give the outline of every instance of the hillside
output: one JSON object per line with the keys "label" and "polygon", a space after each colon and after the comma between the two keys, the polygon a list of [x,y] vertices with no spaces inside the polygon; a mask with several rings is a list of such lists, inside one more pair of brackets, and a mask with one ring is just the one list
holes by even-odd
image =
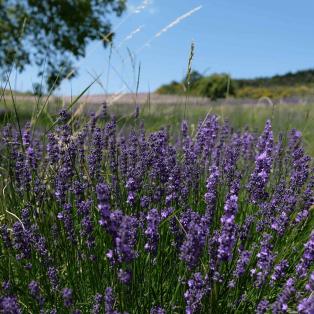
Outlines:
{"label": "hillside", "polygon": [[209,76],[204,76],[194,70],[187,79],[186,77],[180,82],[173,81],[169,84],[162,85],[156,92],[160,94],[183,94],[188,93],[195,96],[200,96],[212,98],[212,99],[223,98],[227,96],[232,96],[242,98],[258,98],[266,96],[273,98],[282,98],[294,96],[305,96],[314,94],[314,69],[311,69],[294,72],[295,73],[290,72],[283,75],[277,75],[270,77],[260,77],[252,79],[232,79],[228,74],[213,74]]}

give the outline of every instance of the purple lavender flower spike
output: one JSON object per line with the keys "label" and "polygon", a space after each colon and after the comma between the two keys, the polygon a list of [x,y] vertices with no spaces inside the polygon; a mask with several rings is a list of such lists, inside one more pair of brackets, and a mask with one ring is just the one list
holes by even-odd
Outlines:
{"label": "purple lavender flower spike", "polygon": [[[303,222],[309,216],[309,212],[310,208],[314,205],[314,176],[313,174],[308,182],[306,187],[301,197],[301,209],[302,209],[297,215],[294,222],[298,224],[299,223]],[[314,169],[312,169],[312,174],[314,173]]]}
{"label": "purple lavender flower spike", "polygon": [[256,314],[262,314],[266,313],[269,308],[270,302],[266,300],[262,300],[262,302],[261,300],[257,306],[256,310]]}
{"label": "purple lavender flower spike", "polygon": [[186,120],[183,120],[181,124],[181,134],[183,138],[186,138],[188,135],[188,124]]}
{"label": "purple lavender flower spike", "polygon": [[310,276],[309,280],[305,287],[305,290],[311,294],[309,296],[302,299],[299,303],[297,308],[299,313],[306,314],[312,314],[314,311],[314,294],[313,296],[314,289],[314,272],[312,272]]}
{"label": "purple lavender flower spike", "polygon": [[201,273],[195,273],[189,281],[188,279],[188,290],[184,293],[184,297],[186,302],[186,314],[192,314],[196,312],[199,308],[201,304],[201,302],[203,298],[209,290],[208,284],[207,282],[207,278],[203,279]]}
{"label": "purple lavender flower spike", "polygon": [[298,313],[305,314],[313,314],[314,312],[314,295],[311,295],[307,298],[302,299],[300,303],[298,305],[297,310],[298,308]]}
{"label": "purple lavender flower spike", "polygon": [[104,299],[105,299],[105,313],[108,314],[118,314],[118,312],[114,310],[114,305],[115,301],[114,297],[113,290],[111,287],[107,287],[109,288],[106,288]]}
{"label": "purple lavender flower spike", "polygon": [[245,219],[239,230],[239,238],[241,242],[240,243],[240,250],[243,250],[243,248],[245,244],[246,241],[250,239],[251,233],[250,235],[251,226],[253,225],[255,218],[255,216],[253,215],[247,215]]}
{"label": "purple lavender flower spike", "polygon": [[12,246],[12,244],[10,234],[8,228],[8,226],[4,224],[0,226],[0,233],[2,240],[3,243],[6,248],[8,248]]}
{"label": "purple lavender flower spike", "polygon": [[72,289],[68,288],[64,288],[62,291],[62,296],[64,304],[64,306],[68,308],[72,306],[73,304],[73,293]]}
{"label": "purple lavender flower spike", "polygon": [[41,294],[40,292],[40,288],[38,282],[37,282],[33,280],[33,282],[32,280],[28,286],[30,293],[34,299],[36,299],[40,306],[42,307],[45,301],[45,300]]}
{"label": "purple lavender flower spike", "polygon": [[242,138],[242,154],[245,160],[252,160],[253,158],[253,153],[254,137],[252,134],[247,131],[243,133]]}
{"label": "purple lavender flower spike", "polygon": [[234,272],[234,276],[235,278],[239,278],[242,276],[243,276],[250,261],[252,254],[250,251],[245,250],[243,251],[242,251],[237,262],[236,268]]}
{"label": "purple lavender flower spike", "polygon": [[199,259],[204,247],[206,238],[207,227],[199,214],[190,210],[188,210],[180,219],[181,223],[185,230],[186,237],[180,248],[180,258],[186,262],[187,266],[191,269],[195,267],[199,261]]}
{"label": "purple lavender flower spike", "polygon": [[129,205],[134,205],[136,199],[136,195],[137,185],[136,180],[132,177],[131,177],[127,180],[126,187],[128,191],[127,203],[131,204]]}
{"label": "purple lavender flower spike", "polygon": [[289,265],[288,261],[286,259],[282,259],[277,265],[275,265],[273,274],[271,275],[271,279],[270,284],[273,285],[278,281],[284,277],[287,269],[288,269]]}
{"label": "purple lavender flower spike", "polygon": [[72,212],[72,208],[71,204],[65,204],[63,207],[63,211],[59,213],[58,212],[57,218],[63,222],[65,230],[66,231],[68,240],[72,242],[74,244],[78,243],[77,242],[74,225],[73,217]]}
{"label": "purple lavender flower spike", "polygon": [[100,128],[96,128],[94,133],[93,134],[93,146],[90,155],[88,156],[88,160],[90,175],[93,178],[97,179],[99,176],[101,168],[102,154],[103,142],[101,129]]}
{"label": "purple lavender flower spike", "polygon": [[262,153],[264,151],[268,149],[266,148],[272,148],[273,142],[273,134],[272,130],[271,121],[269,120],[267,120],[265,124],[264,130],[260,137],[258,139],[257,145],[258,153]]}
{"label": "purple lavender flower spike", "polygon": [[[129,262],[137,257],[137,253],[135,250],[135,246],[137,238],[137,231],[138,223],[136,219],[132,217],[128,216],[123,216],[118,229],[116,233],[114,241],[115,241],[115,245],[117,257],[119,262]],[[111,214],[111,219],[114,220],[114,216],[115,212]]]}
{"label": "purple lavender flower spike", "polygon": [[170,208],[166,208],[162,210],[160,214],[161,218],[161,220],[163,220],[167,218],[173,213],[175,209],[172,207],[168,207]]}
{"label": "purple lavender flower spike", "polygon": [[274,141],[269,119],[266,123],[265,128],[263,133],[260,137],[257,145],[258,149],[258,153],[255,159],[255,169],[251,175],[250,180],[248,185],[248,189],[250,193],[252,202],[257,203],[260,201],[265,199],[268,195],[266,191],[266,186],[268,182],[271,170],[272,162],[272,153]]}
{"label": "purple lavender flower spike", "polygon": [[85,215],[87,216],[84,216],[81,222],[81,236],[82,236],[86,239],[85,242],[88,248],[88,249],[92,249],[95,245],[95,238],[93,235],[93,231],[94,229],[92,221],[90,215]]}
{"label": "purple lavender flower spike", "polygon": [[31,258],[31,240],[29,232],[26,231],[28,230],[24,230],[23,226],[20,222],[16,222],[13,226],[13,246],[16,251],[17,251],[16,258],[18,260]]}
{"label": "purple lavender flower spike", "polygon": [[38,282],[37,282],[33,280],[33,282],[32,280],[28,286],[29,290],[31,295],[36,297],[40,294],[40,290]]}
{"label": "purple lavender flower spike", "polygon": [[285,284],[283,289],[282,292],[278,295],[276,300],[272,305],[272,313],[277,314],[282,313],[286,313],[288,309],[288,303],[289,301],[295,293],[295,282],[293,278],[289,278]]}
{"label": "purple lavender flower spike", "polygon": [[86,201],[80,201],[77,206],[78,206],[78,211],[77,209],[78,214],[82,217],[81,222],[81,228],[80,232],[81,236],[84,238],[88,249],[90,249],[94,247],[95,243],[95,238],[93,234],[94,227],[91,216],[90,209],[92,203],[91,199]]}
{"label": "purple lavender flower spike", "polygon": [[108,134],[109,140],[108,138],[109,152],[110,169],[112,173],[115,173],[117,169],[118,163],[116,153],[117,153],[116,146],[116,123],[115,119],[112,119],[106,126],[106,130]]}
{"label": "purple lavender flower spike", "polygon": [[4,291],[9,291],[10,287],[11,287],[10,282],[8,279],[7,281],[3,281],[1,287]]}
{"label": "purple lavender flower spike", "polygon": [[99,224],[105,228],[108,228],[109,224],[110,214],[110,191],[108,186],[104,183],[98,183],[96,187],[97,198],[98,202],[98,207],[100,214],[101,219],[99,220]]}
{"label": "purple lavender flower spike", "polygon": [[207,220],[208,228],[208,232],[209,232],[215,209],[217,196],[217,188],[219,180],[219,172],[218,167],[214,166],[212,166],[209,170],[209,176],[207,180],[207,184],[206,185],[207,191],[205,194],[205,201],[206,205],[205,216]]}
{"label": "purple lavender flower spike", "polygon": [[236,234],[235,236],[236,231],[235,216],[237,212],[238,206],[237,204],[238,200],[238,196],[232,193],[227,196],[226,202],[224,208],[224,214],[221,219],[222,230],[218,240],[219,244],[218,251],[218,259],[222,261],[229,261],[232,257],[233,248],[236,240]]}
{"label": "purple lavender flower spike", "polygon": [[225,178],[226,176],[228,186],[234,181],[237,163],[237,161],[240,155],[241,141],[240,137],[236,134],[235,133],[232,137],[231,141],[227,147],[225,149],[225,154],[223,162],[223,171]]}
{"label": "purple lavender flower spike", "polygon": [[168,170],[170,174],[167,181],[166,192],[166,197],[165,204],[170,207],[172,203],[177,201],[179,198],[178,192],[180,189],[180,183],[181,179],[180,177],[181,173],[180,172],[180,167],[177,165],[175,165]]}
{"label": "purple lavender flower spike", "polygon": [[160,215],[157,209],[153,208],[148,213],[146,217],[147,222],[147,226],[145,232],[144,232],[147,239],[147,241],[145,244],[145,250],[154,254],[156,254],[157,250],[158,243],[159,237],[158,227],[161,220]]}
{"label": "purple lavender flower spike", "polygon": [[150,310],[150,314],[166,314],[166,312],[162,307],[158,306],[155,307],[154,307]]}
{"label": "purple lavender flower spike", "polygon": [[298,276],[302,278],[306,276],[307,274],[308,268],[313,264],[314,258],[314,231],[313,231],[310,236],[310,238],[306,244],[303,246],[305,247],[303,255],[300,261],[296,267],[296,272]]}
{"label": "purple lavender flower spike", "polygon": [[103,296],[101,295],[103,294],[97,293],[94,298],[93,308],[92,309],[91,313],[94,314],[100,314],[101,312],[102,305],[103,301]]}
{"label": "purple lavender flower spike", "polygon": [[132,274],[131,272],[127,270],[119,269],[118,273],[118,277],[121,283],[125,284],[129,284],[130,283],[132,278]]}
{"label": "purple lavender flower spike", "polygon": [[314,291],[314,272],[312,272],[309,278],[309,282],[306,284],[305,289],[310,292]]}
{"label": "purple lavender flower spike", "polygon": [[22,312],[17,300],[18,299],[14,296],[3,296],[5,297],[0,297],[0,312],[4,314],[22,314]]}
{"label": "purple lavender flower spike", "polygon": [[309,169],[311,158],[305,154],[304,149],[302,146],[301,132],[300,132],[295,129],[293,129],[289,132],[288,137],[289,154],[291,157],[291,164],[292,168],[291,175],[291,187],[296,190],[301,189],[303,185],[308,177],[309,173]]}
{"label": "purple lavender flower spike", "polygon": [[53,291],[56,291],[58,288],[58,282],[59,284],[58,276],[58,272],[56,268],[52,266],[48,268],[47,274]]}
{"label": "purple lavender flower spike", "polygon": [[251,275],[255,277],[256,275],[256,285],[259,287],[263,285],[267,278],[272,268],[273,262],[275,257],[272,251],[273,245],[272,247],[271,241],[272,237],[268,234],[264,234],[261,242],[261,246],[260,250],[257,254],[257,268],[255,269],[251,269]]}

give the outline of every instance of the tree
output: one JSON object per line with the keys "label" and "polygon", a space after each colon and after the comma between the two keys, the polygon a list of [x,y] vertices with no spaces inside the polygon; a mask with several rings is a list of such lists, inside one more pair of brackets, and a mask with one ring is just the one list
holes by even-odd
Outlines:
{"label": "tree", "polygon": [[26,65],[35,64],[45,70],[41,71],[37,75],[45,75],[46,82],[48,88],[57,87],[65,77],[73,77],[77,72],[73,67],[73,61],[85,56],[87,44],[94,40],[102,40],[105,47],[110,43],[114,34],[111,31],[111,24],[108,18],[110,14],[121,15],[126,8],[126,0],[0,0],[0,68],[3,74],[14,65],[19,72],[23,71]]}
{"label": "tree", "polygon": [[183,79],[182,84],[186,84],[189,83],[191,89],[193,89],[197,83],[197,82],[203,78],[202,74],[201,74],[197,71],[193,70],[192,72]]}
{"label": "tree", "polygon": [[229,75],[225,74],[213,74],[213,75],[200,79],[197,83],[196,90],[198,95],[208,97],[214,100],[219,98],[223,98],[229,95],[234,95],[235,93],[235,88],[233,83]]}

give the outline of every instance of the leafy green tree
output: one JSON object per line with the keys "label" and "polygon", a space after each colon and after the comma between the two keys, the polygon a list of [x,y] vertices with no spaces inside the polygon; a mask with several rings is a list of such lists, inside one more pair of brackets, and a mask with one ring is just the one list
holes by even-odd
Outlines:
{"label": "leafy green tree", "polygon": [[191,90],[193,88],[194,88],[198,81],[202,79],[203,78],[202,74],[201,74],[197,71],[193,70],[190,74],[191,75],[187,75],[182,82],[183,84],[189,82]]}
{"label": "leafy green tree", "polygon": [[44,73],[39,71],[39,75],[45,74],[46,81],[48,88],[57,87],[64,78],[74,76],[76,71],[73,67],[74,60],[85,56],[87,44],[94,40],[102,40],[105,48],[112,39],[111,24],[108,18],[111,13],[120,16],[126,8],[126,0],[0,0],[0,68],[3,73],[14,65],[18,71],[23,71],[26,65],[35,64],[44,69]]}
{"label": "leafy green tree", "polygon": [[229,95],[234,95],[235,93],[235,88],[233,83],[229,75],[225,74],[213,74],[213,75],[200,79],[195,87],[196,93],[197,95],[208,97],[214,100],[219,98],[223,98]]}

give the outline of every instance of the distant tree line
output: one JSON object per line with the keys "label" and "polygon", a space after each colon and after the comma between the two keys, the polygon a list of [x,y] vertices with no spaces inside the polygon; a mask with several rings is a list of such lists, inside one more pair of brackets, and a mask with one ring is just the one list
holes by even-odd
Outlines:
{"label": "distant tree line", "polygon": [[265,96],[273,98],[281,98],[293,96],[301,96],[313,94],[314,82],[314,70],[305,70],[292,73],[290,72],[283,75],[277,75],[270,77],[264,77],[253,79],[232,79],[229,75],[224,73],[205,76],[196,71],[192,71],[188,77],[185,77],[181,82],[173,81],[158,88],[156,92],[160,94],[167,94],[188,95],[207,97],[213,99],[224,98],[229,96],[251,98],[259,98]]}

